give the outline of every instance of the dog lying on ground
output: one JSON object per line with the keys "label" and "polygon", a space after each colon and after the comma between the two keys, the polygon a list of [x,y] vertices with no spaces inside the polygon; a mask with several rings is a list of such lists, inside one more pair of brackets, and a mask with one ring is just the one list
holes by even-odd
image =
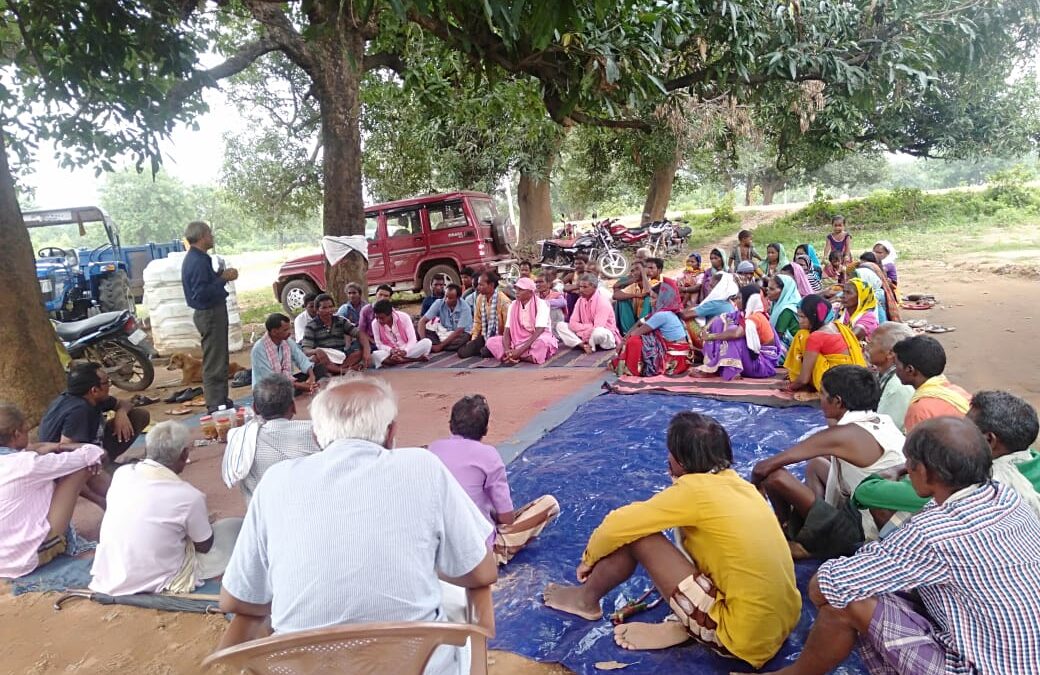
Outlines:
{"label": "dog lying on ground", "polygon": [[[166,369],[169,370],[175,370],[180,369],[182,373],[181,385],[195,384],[203,382],[202,371],[202,360],[187,353],[180,352],[172,355]],[[236,363],[230,361],[228,369],[228,378],[232,377],[239,371],[244,370],[243,367]]]}

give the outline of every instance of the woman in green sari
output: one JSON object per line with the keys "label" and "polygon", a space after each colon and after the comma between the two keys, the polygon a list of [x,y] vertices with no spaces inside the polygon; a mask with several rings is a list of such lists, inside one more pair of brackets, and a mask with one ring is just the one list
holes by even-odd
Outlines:
{"label": "woman in green sari", "polygon": [[618,279],[614,285],[613,298],[617,325],[620,332],[625,334],[641,319],[650,314],[652,307],[650,296],[650,284],[645,274],[642,262],[637,259],[631,265],[629,274]]}

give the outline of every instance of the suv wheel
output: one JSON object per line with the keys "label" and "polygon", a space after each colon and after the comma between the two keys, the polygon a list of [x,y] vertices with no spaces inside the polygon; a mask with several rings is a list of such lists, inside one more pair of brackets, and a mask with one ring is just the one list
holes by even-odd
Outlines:
{"label": "suv wheel", "polygon": [[439,264],[433,266],[426,271],[423,277],[422,288],[423,293],[426,297],[431,293],[432,283],[435,278],[440,277],[446,278],[448,284],[460,284],[460,277],[459,273],[454,266],[443,264]]}
{"label": "suv wheel", "polygon": [[288,282],[283,288],[281,292],[281,302],[283,307],[290,316],[294,316],[304,310],[304,298],[309,294],[319,292],[313,283],[305,279],[295,279]]}
{"label": "suv wheel", "polygon": [[102,278],[99,283],[99,296],[98,300],[101,312],[106,312],[127,310],[136,315],[136,307],[126,272],[122,270],[117,271]]}

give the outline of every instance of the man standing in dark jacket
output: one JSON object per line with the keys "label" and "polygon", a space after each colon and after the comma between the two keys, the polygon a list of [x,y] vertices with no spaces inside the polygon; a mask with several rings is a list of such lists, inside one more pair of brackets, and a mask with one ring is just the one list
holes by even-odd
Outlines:
{"label": "man standing in dark jacket", "polygon": [[226,304],[227,293],[225,284],[238,278],[238,271],[233,268],[214,271],[212,259],[207,253],[215,244],[211,227],[205,222],[196,221],[189,224],[185,232],[185,238],[190,245],[182,266],[182,284],[187,305],[194,309],[194,323],[201,336],[203,359],[203,382],[207,409],[212,412],[222,405],[233,407],[228,395],[228,316]]}

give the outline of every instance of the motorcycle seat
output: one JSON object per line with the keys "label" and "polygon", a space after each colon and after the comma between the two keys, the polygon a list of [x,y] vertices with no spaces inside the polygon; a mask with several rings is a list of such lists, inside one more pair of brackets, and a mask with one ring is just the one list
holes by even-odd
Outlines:
{"label": "motorcycle seat", "polygon": [[660,226],[651,225],[648,229],[650,234],[654,235],[659,234],[665,230],[665,226],[662,225]]}
{"label": "motorcycle seat", "polygon": [[119,319],[124,312],[120,311],[102,313],[79,321],[60,323],[56,323],[55,328],[56,332],[60,339],[67,342],[73,341],[88,333],[95,331],[112,323]]}
{"label": "motorcycle seat", "polygon": [[550,243],[562,248],[570,248],[574,247],[576,243],[581,237],[574,237],[576,238],[564,239],[552,239],[546,240]]}

